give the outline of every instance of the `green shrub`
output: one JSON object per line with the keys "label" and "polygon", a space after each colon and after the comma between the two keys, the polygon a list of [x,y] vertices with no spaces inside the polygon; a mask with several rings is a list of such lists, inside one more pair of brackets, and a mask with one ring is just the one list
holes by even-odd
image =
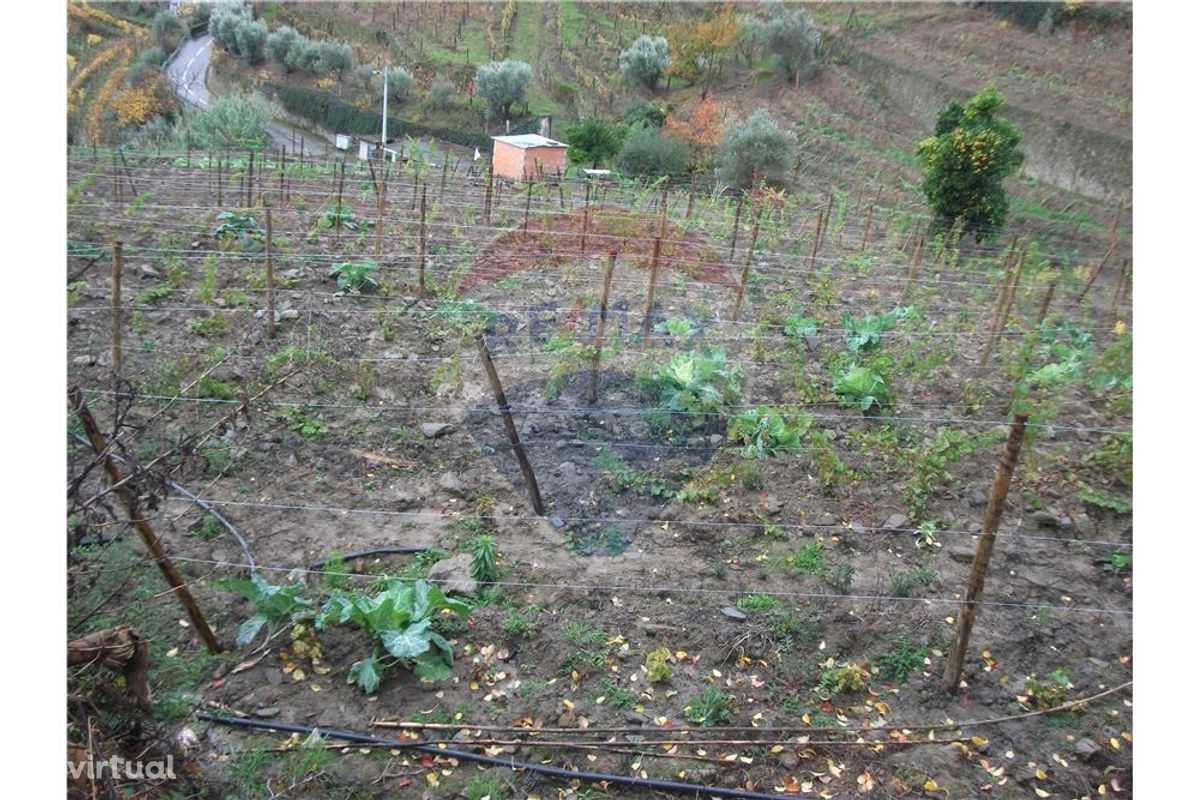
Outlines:
{"label": "green shrub", "polygon": [[892,576],[892,584],[891,589],[893,596],[906,598],[911,597],[924,588],[930,586],[935,579],[936,575],[935,571],[927,566],[921,566],[911,570],[899,571]]}
{"label": "green shrub", "polygon": [[731,699],[728,695],[714,687],[707,687],[698,698],[693,698],[684,709],[685,717],[689,722],[707,727],[713,727],[728,724],[731,720],[732,714]]}
{"label": "green shrub", "polygon": [[807,544],[788,559],[789,564],[799,571],[814,575],[820,575],[825,569],[823,543],[818,540]]}
{"label": "green shrub", "polygon": [[898,684],[904,683],[910,673],[922,671],[927,657],[930,651],[928,647],[916,647],[911,644],[907,633],[901,633],[894,644],[889,650],[873,659],[873,664],[878,670],[877,674],[880,679],[886,681],[892,681]]}
{"label": "green shrub", "polygon": [[671,655],[670,651],[663,646],[652,651],[647,655],[645,664],[649,680],[653,683],[668,681],[672,676],[673,670],[669,662]]}
{"label": "green shrub", "polygon": [[682,139],[661,136],[657,129],[643,126],[638,126],[631,129],[615,159],[615,165],[620,173],[641,178],[678,177],[685,174],[692,155],[690,146]]}

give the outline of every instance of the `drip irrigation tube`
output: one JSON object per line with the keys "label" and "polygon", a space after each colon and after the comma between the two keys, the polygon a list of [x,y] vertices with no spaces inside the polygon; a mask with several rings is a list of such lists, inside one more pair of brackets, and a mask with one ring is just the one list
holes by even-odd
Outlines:
{"label": "drip irrigation tube", "polygon": [[[667,792],[693,796],[728,798],[735,800],[778,800],[780,795],[739,789],[621,775],[578,771],[509,759],[496,758],[459,750],[445,749],[433,744],[414,745],[410,742],[381,738],[355,732],[321,728],[320,735],[355,743],[400,747],[414,750],[430,755],[448,757],[490,766],[504,767],[517,771],[525,771],[569,781],[575,780]],[[312,734],[314,727],[248,719],[225,717],[200,712],[195,715],[200,720],[233,727],[278,731],[288,733]]]}
{"label": "drip irrigation tube", "polygon": [[[378,555],[401,555],[416,554],[426,552],[429,548],[417,547],[384,547],[344,554],[337,556],[342,561],[347,561],[363,559]],[[308,570],[314,572],[321,571],[332,561],[337,558],[331,558],[309,564]]]}
{"label": "drip irrigation tube", "polygon": [[[248,543],[232,523],[225,517],[204,500],[174,481],[166,480],[166,485],[196,505],[219,522],[242,549],[246,559],[245,563],[251,575],[257,573],[256,563]],[[127,464],[127,460],[115,453],[110,453],[110,457],[123,464]],[[73,434],[74,438],[83,444],[91,446],[87,439],[77,434]]]}

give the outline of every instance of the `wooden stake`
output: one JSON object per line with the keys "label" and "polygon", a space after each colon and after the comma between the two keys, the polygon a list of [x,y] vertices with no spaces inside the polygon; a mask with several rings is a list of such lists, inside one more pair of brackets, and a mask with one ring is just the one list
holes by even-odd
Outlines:
{"label": "wooden stake", "polygon": [[123,370],[122,337],[121,278],[123,259],[123,244],[120,240],[113,243],[113,257],[111,269],[111,353],[114,378],[119,378]]}
{"label": "wooden stake", "polygon": [[268,338],[274,338],[276,334],[275,318],[274,279],[272,254],[273,250],[272,235],[273,237],[272,211],[268,202],[265,209],[266,231],[265,256],[266,276],[267,324]]}
{"label": "wooden stake", "polygon": [[427,293],[426,280],[426,263],[427,241],[426,213],[427,183],[422,189],[420,203],[419,253],[419,264],[418,289],[421,294]]}
{"label": "wooden stake", "polygon": [[997,468],[991,490],[990,497],[968,582],[966,596],[959,614],[955,631],[955,638],[950,650],[941,684],[942,691],[951,694],[956,693],[961,677],[964,656],[977,614],[977,602],[982,593],[987,569],[996,537],[996,533],[1024,437],[1027,415],[1020,414],[1015,417],[1008,435],[1005,451]]}
{"label": "wooden stake", "polygon": [[1041,303],[1038,313],[1036,324],[1039,327],[1044,321],[1053,298],[1059,278],[1055,275],[1048,287]]}
{"label": "wooden stake", "polygon": [[186,158],[186,167],[190,169],[190,161],[191,147],[190,132],[185,134]]}
{"label": "wooden stake", "polygon": [[999,297],[995,312],[989,337],[980,361],[981,365],[986,366],[992,353],[994,345],[1005,327],[1014,303],[1016,290],[1023,273],[1026,252],[1022,250],[1019,255],[1017,263],[1014,269],[1009,269],[1011,276],[1011,280],[1006,280]]}
{"label": "wooden stake", "polygon": [[813,246],[809,262],[809,271],[814,270],[821,237],[824,216],[823,212],[818,212],[816,227],[813,236]]}
{"label": "wooden stake", "polygon": [[734,310],[733,311],[733,320],[736,321],[739,316],[739,312],[742,305],[745,291],[751,267],[754,250],[759,233],[760,213],[760,208],[755,212],[755,218],[754,225],[752,229],[750,245],[747,251],[744,267],[737,290]]}
{"label": "wooden stake", "polygon": [[1122,264],[1118,280],[1113,292],[1112,298],[1109,309],[1109,314],[1113,315],[1113,323],[1119,319],[1119,306],[1125,299],[1130,278],[1129,262],[1126,258]]}
{"label": "wooden stake", "polygon": [[210,652],[219,653],[222,649],[181,576],[167,555],[160,541],[138,507],[137,496],[107,452],[107,444],[87,406],[84,402],[81,390],[73,386],[69,391],[69,398],[75,413],[82,423],[93,449],[100,458],[111,483],[118,486],[116,493],[154,560]]}
{"label": "wooden stake", "polygon": [[248,156],[248,170],[246,182],[247,198],[246,207],[253,207],[253,197],[254,191],[253,187],[254,161],[255,155],[254,151],[249,151]]}
{"label": "wooden stake", "polygon": [[589,212],[591,189],[591,183],[585,184],[585,201],[583,213],[582,230],[580,244],[580,253],[584,255],[586,247],[586,241],[589,219]]}
{"label": "wooden stake", "polygon": [[486,187],[484,216],[486,225],[490,226],[491,222],[491,215],[494,173],[489,170],[488,179]]}
{"label": "wooden stake", "polygon": [[448,173],[449,158],[447,157],[443,159],[443,166],[441,178],[439,200],[444,203],[444,195],[446,188]]}
{"label": "wooden stake", "polygon": [[223,205],[222,196],[222,188],[223,172],[222,161],[218,159],[217,166],[217,204],[218,208]]}
{"label": "wooden stake", "polygon": [[614,249],[609,254],[607,266],[605,270],[600,298],[600,309],[596,335],[594,342],[587,396],[587,402],[593,406],[597,401],[598,371],[600,365],[607,318],[609,294],[617,253]]}
{"label": "wooden stake", "polygon": [[653,303],[655,298],[657,277],[663,236],[665,232],[666,218],[665,210],[663,209],[660,216],[660,221],[658,234],[655,238],[651,259],[649,281],[644,315],[641,328],[643,335],[650,335]]}
{"label": "wooden stake", "polygon": [[386,178],[380,178],[376,180],[377,206],[376,233],[375,262],[382,268],[382,249],[384,233],[385,216]]}
{"label": "wooden stake", "polygon": [[692,177],[686,210],[684,220],[690,220],[692,213],[694,201],[696,193],[696,177],[693,173]]}
{"label": "wooden stake", "polygon": [[1113,237],[1100,263],[1088,280],[1082,291],[1075,302],[1081,304],[1084,299],[1100,274],[1104,270],[1112,256],[1114,255],[1117,245],[1117,240]]}
{"label": "wooden stake", "polygon": [[531,202],[531,198],[533,187],[533,182],[529,180],[526,196],[526,201],[524,215],[523,230],[527,232]]}
{"label": "wooden stake", "polygon": [[285,158],[285,147],[281,145],[279,149],[279,161],[278,184],[277,192],[279,204],[284,201]]}
{"label": "wooden stake", "polygon": [[345,174],[345,160],[340,161],[340,172],[337,184],[337,204],[335,213],[336,227],[335,241],[339,243],[342,227],[343,201],[343,194]]}
{"label": "wooden stake", "polygon": [[534,509],[537,514],[544,516],[545,512],[535,475],[521,443],[497,372],[486,344],[484,334],[480,333],[476,337],[476,343],[502,419],[507,436],[518,461]]}
{"label": "wooden stake", "polygon": [[913,254],[913,259],[908,273],[907,280],[904,291],[904,297],[907,298],[914,286],[914,283],[923,260],[926,242],[926,238],[922,235],[919,239]]}
{"label": "wooden stake", "polygon": [[869,208],[865,224],[859,252],[864,252],[870,234],[875,208],[873,204]]}
{"label": "wooden stake", "polygon": [[729,259],[733,257],[735,250],[738,236],[739,222],[743,207],[746,192],[742,192],[738,199],[738,203],[736,207],[735,215],[732,232],[729,253]]}

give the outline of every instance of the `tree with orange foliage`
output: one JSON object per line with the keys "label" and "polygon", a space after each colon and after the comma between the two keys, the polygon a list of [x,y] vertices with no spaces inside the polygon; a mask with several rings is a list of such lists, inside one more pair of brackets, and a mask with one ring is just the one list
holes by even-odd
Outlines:
{"label": "tree with orange foliage", "polygon": [[704,95],[686,120],[673,113],[667,116],[663,126],[663,135],[683,140],[691,146],[693,154],[691,168],[695,170],[705,170],[710,166],[713,154],[722,137],[724,124],[724,113],[718,103],[709,95]]}
{"label": "tree with orange foliage", "polygon": [[734,14],[732,4],[727,2],[707,21],[697,24],[680,24],[671,28],[668,36],[675,59],[667,70],[667,75],[694,83],[702,77],[705,85],[709,85],[719,55],[737,41],[740,25]]}

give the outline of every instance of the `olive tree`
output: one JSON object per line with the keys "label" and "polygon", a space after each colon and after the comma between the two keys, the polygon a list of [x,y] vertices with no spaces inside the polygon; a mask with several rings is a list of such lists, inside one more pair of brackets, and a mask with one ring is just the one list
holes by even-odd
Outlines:
{"label": "olive tree", "polygon": [[282,26],[268,35],[266,47],[269,58],[284,67],[285,71],[291,72],[294,67],[288,64],[287,58],[291,49],[302,37],[293,28],[286,26]]}
{"label": "olive tree", "polygon": [[758,32],[765,52],[775,57],[780,74],[784,80],[791,81],[798,77],[807,78],[816,72],[817,56],[821,38],[809,14],[802,7],[788,13],[781,4],[775,6],[773,16]]}
{"label": "olive tree", "polygon": [[668,52],[668,41],[662,36],[653,37],[643,34],[634,41],[630,48],[621,52],[619,56],[619,69],[625,78],[654,92],[661,76],[671,62]]}
{"label": "olive tree", "polygon": [[732,124],[727,127],[716,154],[717,177],[733,186],[741,188],[751,188],[758,182],[769,182],[782,180],[789,168],[794,164],[799,138],[792,132],[784,130],[769,116],[765,109],[759,109],[741,124]]}
{"label": "olive tree", "polygon": [[158,45],[164,53],[169,54],[179,47],[188,36],[188,30],[182,19],[175,12],[164,10],[157,13],[153,19],[152,31]]}
{"label": "olive tree", "polygon": [[532,80],[532,70],[528,64],[520,61],[507,60],[502,62],[492,62],[479,68],[475,77],[476,92],[483,98],[487,105],[489,113],[492,117],[508,118],[513,105],[522,101]]}
{"label": "olive tree", "polygon": [[387,78],[389,99],[400,102],[408,97],[413,83],[413,78],[410,72],[402,66],[394,66],[387,69]]}

